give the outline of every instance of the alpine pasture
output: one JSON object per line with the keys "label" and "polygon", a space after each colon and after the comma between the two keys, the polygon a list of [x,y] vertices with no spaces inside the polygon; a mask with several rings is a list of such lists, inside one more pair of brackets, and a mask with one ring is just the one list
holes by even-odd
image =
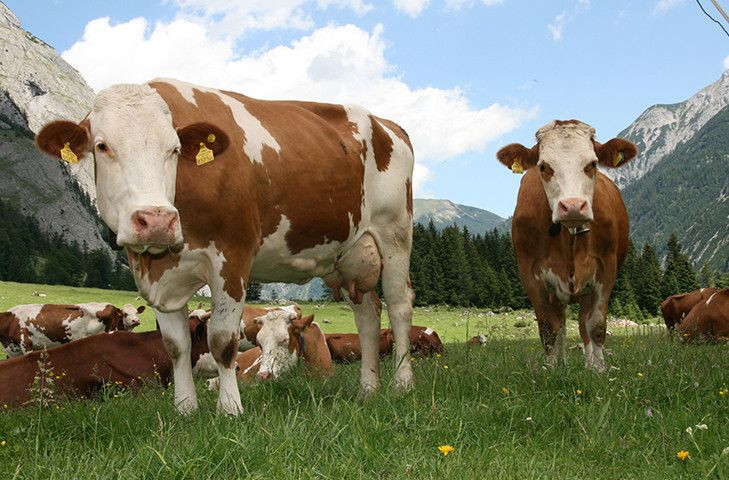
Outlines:
{"label": "alpine pasture", "polygon": [[[413,323],[431,325],[448,344],[444,356],[415,359],[416,390],[402,396],[385,387],[366,403],[356,399],[358,364],[336,366],[334,377],[324,380],[314,379],[301,367],[279,380],[241,387],[244,414],[236,419],[214,414],[216,395],[199,380],[200,411],[188,417],[179,416],[170,401],[171,389],[151,385],[139,391],[123,391],[110,384],[97,398],[86,400],[45,399],[18,410],[3,408],[0,418],[0,474],[5,478],[219,478],[232,475],[253,478],[578,478],[591,471],[596,478],[726,478],[729,474],[729,374],[725,368],[729,351],[726,345],[685,346],[668,338],[654,318],[652,326],[625,328],[611,326],[607,344],[608,373],[598,374],[584,369],[582,354],[576,347],[569,350],[567,367],[546,368],[531,311],[492,314],[487,311],[444,307],[416,308]],[[101,297],[115,303],[137,302],[135,293],[1,282],[0,307],[33,302],[79,302]],[[305,313],[314,313],[325,332],[356,330],[344,304],[302,304]],[[568,346],[577,346],[576,320],[568,320]],[[486,345],[464,343],[468,335],[486,333]],[[154,329],[153,316],[145,312],[141,329]],[[384,361],[384,382],[392,379],[393,364]]]}

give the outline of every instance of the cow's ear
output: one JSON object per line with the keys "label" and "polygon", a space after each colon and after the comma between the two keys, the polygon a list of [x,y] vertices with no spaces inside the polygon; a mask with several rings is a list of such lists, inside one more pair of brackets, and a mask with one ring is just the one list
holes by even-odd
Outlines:
{"label": "cow's ear", "polygon": [[595,151],[601,166],[611,168],[619,167],[626,163],[637,155],[638,151],[636,145],[629,141],[621,138],[613,138],[603,145],[595,141]]}
{"label": "cow's ear", "polygon": [[500,149],[496,155],[498,160],[507,167],[511,169],[515,173],[523,173],[523,171],[536,165],[539,157],[538,152],[538,145],[536,145],[530,149],[520,144],[510,144]]}
{"label": "cow's ear", "polygon": [[292,323],[295,327],[301,330],[305,329],[306,328],[311,324],[314,319],[314,315],[309,315],[309,316],[301,318],[301,317],[294,319]]}
{"label": "cow's ear", "polygon": [[137,309],[137,314],[140,314],[144,312],[146,307],[144,306],[139,306]]}
{"label": "cow's ear", "polygon": [[206,122],[202,122],[189,125],[180,129],[177,131],[181,146],[181,157],[187,160],[196,161],[199,165],[213,160],[215,156],[222,154],[229,147],[229,137],[222,130],[215,126]]}
{"label": "cow's ear", "polygon": [[69,163],[76,163],[90,151],[91,145],[90,134],[85,123],[79,124],[68,121],[54,121],[44,126],[42,130],[35,136],[35,143],[38,149],[45,153],[56,157]]}

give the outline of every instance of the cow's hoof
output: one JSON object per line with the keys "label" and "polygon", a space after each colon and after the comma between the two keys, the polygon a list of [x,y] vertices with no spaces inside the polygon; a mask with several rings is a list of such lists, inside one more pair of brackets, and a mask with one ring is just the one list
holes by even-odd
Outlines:
{"label": "cow's hoof", "polygon": [[217,405],[217,413],[235,417],[243,413],[243,409],[241,403],[231,402],[223,402],[219,401]]}
{"label": "cow's hoof", "polygon": [[358,399],[361,401],[366,401],[373,397],[375,393],[379,390],[380,384],[362,384],[359,390]]}
{"label": "cow's hoof", "polygon": [[607,370],[606,366],[604,362],[600,363],[596,363],[590,362],[585,365],[586,369],[591,370],[597,373],[603,373],[607,371]]}
{"label": "cow's hoof", "polygon": [[413,390],[414,386],[414,382],[412,377],[408,378],[399,379],[395,381],[394,386],[395,391],[402,394],[407,393]]}
{"label": "cow's hoof", "polygon": [[175,402],[175,406],[177,410],[181,415],[186,416],[192,415],[194,413],[198,410],[198,404],[196,399],[192,399],[188,397],[181,400]]}

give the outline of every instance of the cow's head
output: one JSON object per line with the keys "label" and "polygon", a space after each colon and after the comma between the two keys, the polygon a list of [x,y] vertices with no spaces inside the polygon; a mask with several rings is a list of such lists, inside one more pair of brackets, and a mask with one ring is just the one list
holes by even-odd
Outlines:
{"label": "cow's head", "polygon": [[207,337],[207,321],[195,317],[188,320],[191,339],[191,364],[194,369],[199,359],[209,352]]}
{"label": "cow's head", "polygon": [[36,144],[40,150],[73,164],[90,153],[94,157],[98,208],[102,218],[116,235],[118,246],[126,246],[139,253],[145,252],[160,253],[169,248],[181,245],[183,240],[178,211],[174,206],[178,159],[194,162],[197,154],[204,146],[216,155],[228,148],[228,138],[219,128],[206,123],[196,123],[176,130],[169,107],[157,92],[148,85],[123,84],[110,87],[99,93],[88,116],[79,124],[68,121],[55,121],[46,125],[36,136]]}
{"label": "cow's head", "polygon": [[539,129],[536,134],[537,144],[529,149],[520,144],[511,144],[499,150],[496,155],[500,162],[516,171],[535,167],[539,169],[541,179],[552,214],[552,223],[559,223],[568,228],[579,227],[593,220],[592,202],[598,165],[609,168],[619,167],[636,156],[637,148],[632,142],[619,138],[614,138],[602,145],[594,139],[595,130],[585,123],[575,120],[560,121],[556,120]]}
{"label": "cow's head", "polygon": [[121,309],[122,315],[122,319],[124,330],[131,330],[136,327],[139,326],[140,322],[139,315],[145,311],[145,306],[134,307],[133,305],[129,304],[125,304]]}
{"label": "cow's head", "polygon": [[300,314],[288,309],[284,310],[276,309],[254,320],[261,328],[257,335],[257,341],[262,350],[261,365],[257,376],[264,381],[271,377],[276,378],[293,367],[298,360],[301,335],[302,331],[309,326],[314,319],[313,315],[302,318]]}

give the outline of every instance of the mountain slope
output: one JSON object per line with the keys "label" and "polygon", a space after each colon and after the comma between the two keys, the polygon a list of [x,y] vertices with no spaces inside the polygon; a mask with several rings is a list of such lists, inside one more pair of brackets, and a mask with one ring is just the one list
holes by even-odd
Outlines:
{"label": "mountain slope", "polygon": [[696,265],[706,263],[723,270],[729,270],[729,150],[729,106],[726,106],[703,125],[693,136],[654,166],[649,174],[632,183],[622,191],[629,213],[632,237],[639,242],[649,242],[658,246],[664,246],[669,235],[674,231]]}
{"label": "mountain slope", "polygon": [[89,110],[94,94],[77,72],[58,56],[54,49],[21,28],[18,20],[6,6],[0,3],[0,141],[0,196],[35,218],[45,232],[63,234],[67,240],[74,240],[91,248],[108,248],[100,234],[100,221],[91,202],[94,196],[92,162],[86,161],[73,166],[45,157],[36,150],[33,144],[33,135],[45,123],[57,118],[80,120]]}
{"label": "mountain slope", "polygon": [[726,71],[719,80],[703,89],[686,101],[670,105],[656,105],[647,109],[627,128],[617,135],[635,142],[639,149],[639,156],[622,168],[605,171],[617,184],[622,189],[641,179],[666,157],[674,152],[680,144],[689,140],[713,117],[729,103],[729,71]]}
{"label": "mountain slope", "polygon": [[466,226],[472,234],[483,233],[503,226],[505,219],[489,211],[470,206],[458,205],[448,200],[430,199],[413,199],[413,212],[414,222],[426,225],[432,220],[438,230],[455,224],[461,227]]}

